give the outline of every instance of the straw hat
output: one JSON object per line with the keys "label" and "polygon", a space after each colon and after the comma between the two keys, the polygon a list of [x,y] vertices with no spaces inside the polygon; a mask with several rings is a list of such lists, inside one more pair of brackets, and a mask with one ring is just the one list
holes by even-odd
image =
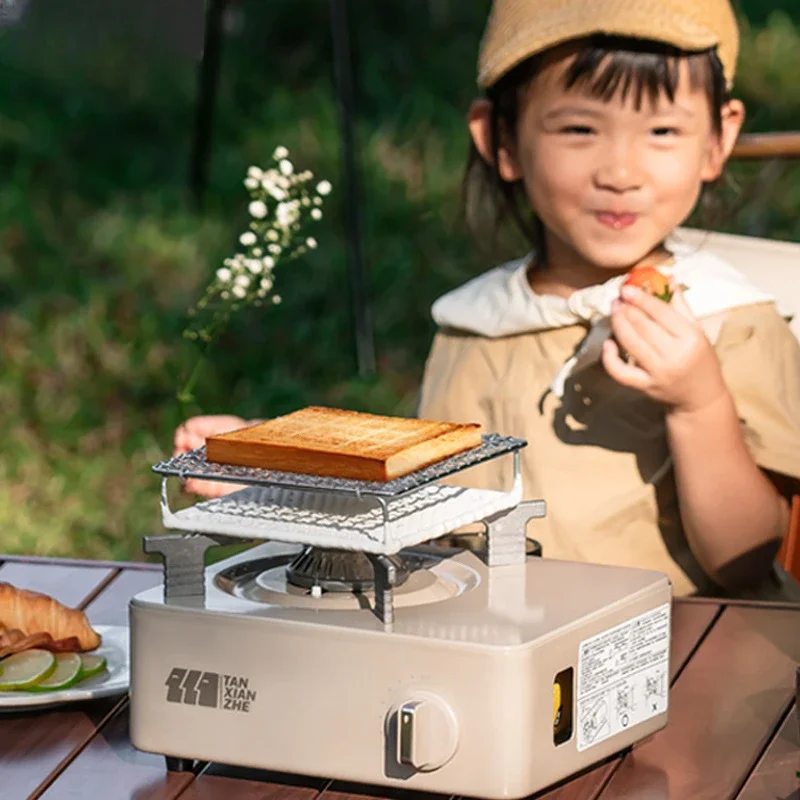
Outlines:
{"label": "straw hat", "polygon": [[513,67],[536,53],[569,40],[598,33],[627,36],[664,42],[688,51],[701,50],[716,46],[729,89],[733,84],[739,47],[739,34],[735,16],[729,0],[494,0],[480,49],[478,83],[483,88],[489,87]]}

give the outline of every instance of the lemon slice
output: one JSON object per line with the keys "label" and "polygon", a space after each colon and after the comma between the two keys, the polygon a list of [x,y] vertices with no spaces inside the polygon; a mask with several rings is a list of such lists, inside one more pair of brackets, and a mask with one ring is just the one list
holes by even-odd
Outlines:
{"label": "lemon slice", "polygon": [[80,681],[93,677],[106,669],[107,662],[105,657],[95,654],[84,654],[80,655],[82,663],[81,671],[79,677]]}
{"label": "lemon slice", "polygon": [[43,692],[66,689],[72,686],[78,680],[82,664],[80,656],[76,653],[67,652],[55,654],[56,667],[48,676],[26,689],[32,692]]}
{"label": "lemon slice", "polygon": [[56,659],[53,653],[40,649],[32,649],[9,655],[0,662],[0,691],[24,689],[28,688],[47,678],[56,669]]}

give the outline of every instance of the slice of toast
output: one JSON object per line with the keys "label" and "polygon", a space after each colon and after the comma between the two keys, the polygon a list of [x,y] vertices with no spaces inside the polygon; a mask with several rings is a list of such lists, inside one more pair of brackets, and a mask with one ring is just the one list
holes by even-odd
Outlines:
{"label": "slice of toast", "polygon": [[262,423],[206,439],[206,457],[209,462],[331,477],[384,482],[403,476],[456,454],[481,445],[481,427],[476,423],[463,424],[384,416],[320,407],[308,407]]}

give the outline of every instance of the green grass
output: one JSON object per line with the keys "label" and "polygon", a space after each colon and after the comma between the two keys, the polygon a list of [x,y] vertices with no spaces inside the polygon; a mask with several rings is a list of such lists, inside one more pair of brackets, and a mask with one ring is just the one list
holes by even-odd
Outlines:
{"label": "green grass", "polygon": [[[352,338],[335,95],[332,91],[326,3],[245,4],[247,23],[241,35],[226,41],[206,208],[195,212],[186,193],[194,85],[192,64],[140,56],[111,41],[91,52],[77,52],[45,29],[0,32],[0,170],[0,469],[0,551],[104,558],[141,559],[141,536],[160,531],[159,482],[150,466],[171,453],[171,434],[180,417],[174,394],[194,362],[195,350],[180,338],[186,312],[223,258],[232,252],[247,217],[243,177],[249,164],[263,163],[278,143],[289,147],[297,164],[334,183],[313,254],[276,274],[283,305],[242,315],[215,348],[196,392],[203,411],[267,417],[313,402],[398,414],[411,413],[433,328],[428,308],[439,294],[488,265],[466,234],[459,215],[459,185],[467,141],[463,115],[473,91],[474,60],[486,3],[463,8],[445,0],[399,4],[358,4],[355,33],[360,81],[358,137],[361,163],[366,256],[379,365],[377,379],[357,378]],[[788,18],[779,15],[745,35],[741,93],[751,110],[750,130],[799,128],[800,89],[791,76],[800,38]],[[726,194],[725,210],[744,203],[721,227],[796,239],[800,234],[800,184],[794,167],[768,185],[759,185],[760,164],[733,168],[740,191]]]}

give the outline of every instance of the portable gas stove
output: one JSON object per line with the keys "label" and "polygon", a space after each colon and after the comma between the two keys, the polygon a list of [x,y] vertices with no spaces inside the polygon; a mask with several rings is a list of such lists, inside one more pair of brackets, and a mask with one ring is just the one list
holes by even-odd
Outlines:
{"label": "portable gas stove", "polygon": [[[202,448],[154,466],[162,478],[162,513],[165,526],[179,533],[145,538],[144,549],[164,557],[164,585],[138,594],[131,601],[131,740],[137,749],[166,755],[170,769],[188,769],[198,760],[412,789],[489,798],[518,798],[540,790],[662,729],[667,722],[671,586],[663,573],[526,557],[526,523],[545,514],[544,501],[522,501],[519,452],[526,441],[489,434],[480,447],[386,484],[271,472],[208,463]],[[500,455],[514,458],[513,484],[506,492],[459,488],[443,481],[458,471]],[[172,512],[167,499],[168,477],[224,480],[245,485],[229,495]],[[481,524],[483,551],[442,546],[443,537],[474,522]],[[244,540],[261,544],[205,568],[207,548]]]}

